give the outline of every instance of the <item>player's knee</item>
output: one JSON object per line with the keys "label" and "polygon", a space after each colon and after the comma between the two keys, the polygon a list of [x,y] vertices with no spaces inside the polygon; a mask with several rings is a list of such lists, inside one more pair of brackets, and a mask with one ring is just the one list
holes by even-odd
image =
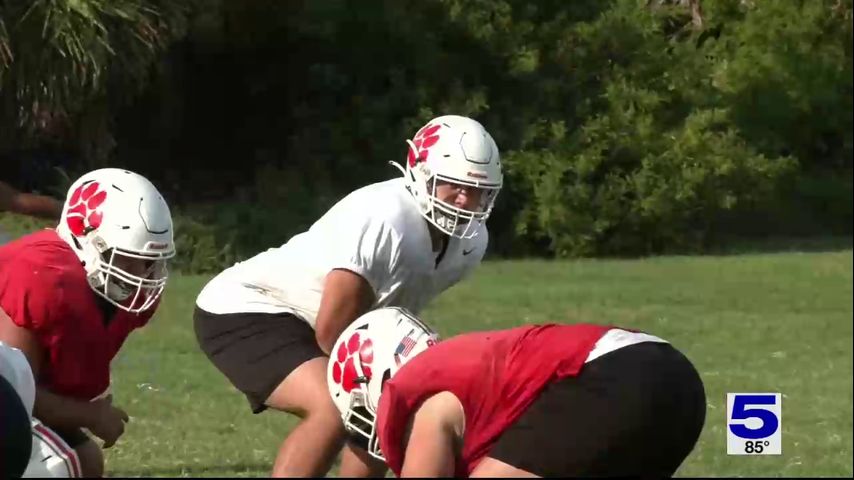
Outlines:
{"label": "player's knee", "polygon": [[80,462],[82,476],[86,478],[99,478],[104,476],[105,464],[103,453],[100,447],[94,441],[90,439],[75,448],[77,454]]}
{"label": "player's knee", "polygon": [[343,421],[339,412],[333,403],[327,398],[321,397],[307,406],[302,416],[303,422],[301,423],[311,424],[313,428],[319,428],[330,432],[334,431],[343,435],[344,431]]}
{"label": "player's knee", "polygon": [[288,392],[276,392],[268,398],[265,403],[268,407],[294,414],[306,420],[311,419],[314,421],[330,421],[338,418],[340,422],[340,414],[328,395],[324,396],[320,395],[315,396],[311,395],[306,395],[303,391],[298,400],[282,401]]}
{"label": "player's knee", "polygon": [[343,441],[345,434],[344,425],[339,412],[327,394],[325,397],[318,398],[316,402],[313,402],[303,417],[303,423],[306,427],[314,431],[325,431],[329,438],[334,438]]}
{"label": "player's knee", "polygon": [[307,418],[310,418],[319,423],[339,429],[343,432],[344,425],[340,414],[333,404],[331,408],[317,408],[313,410]]}
{"label": "player's knee", "polygon": [[326,384],[326,365],[327,359],[323,357],[310,360],[302,364],[284,379],[267,399],[265,404],[269,407],[295,414],[305,419],[311,418],[315,421],[331,420],[340,416],[330,396]]}

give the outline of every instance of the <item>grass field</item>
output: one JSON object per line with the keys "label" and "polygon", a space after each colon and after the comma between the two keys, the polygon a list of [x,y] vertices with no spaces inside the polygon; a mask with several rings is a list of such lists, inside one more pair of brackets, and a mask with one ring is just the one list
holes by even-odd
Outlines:
{"label": "grass field", "polygon": [[[626,261],[585,261],[563,262],[527,261],[486,263],[471,280],[447,292],[423,316],[445,336],[465,331],[507,327],[526,322],[607,322],[643,329],[669,340],[689,356],[702,374],[708,395],[707,423],[697,447],[676,475],[686,476],[852,476],[852,254],[850,248],[837,252],[760,254],[707,257],[665,257]],[[133,417],[122,440],[107,453],[107,472],[112,476],[268,476],[279,443],[294,423],[287,415],[269,412],[252,416],[243,398],[206,360],[193,339],[191,315],[194,298],[207,278],[185,275],[173,279],[159,313],[148,328],[134,334],[114,363],[114,388],[117,400]],[[726,455],[725,416],[727,392],[783,392],[783,455],[752,457]]]}

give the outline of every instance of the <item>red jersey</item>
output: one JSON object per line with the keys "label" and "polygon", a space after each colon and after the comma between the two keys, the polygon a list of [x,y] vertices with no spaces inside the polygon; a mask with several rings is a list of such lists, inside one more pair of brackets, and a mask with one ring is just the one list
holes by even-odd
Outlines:
{"label": "red jersey", "polygon": [[377,423],[380,448],[391,470],[400,477],[405,452],[402,442],[407,421],[422,401],[439,392],[450,391],[460,400],[465,413],[465,427],[461,457],[457,459],[455,477],[467,477],[490,450],[499,437],[533,402],[544,388],[552,381],[578,374],[595,344],[611,327],[587,324],[551,325],[531,325],[505,330],[463,334],[438,343],[418,355],[402,367],[385,385],[378,404]]}
{"label": "red jersey", "polygon": [[53,230],[42,230],[0,247],[0,306],[17,326],[31,330],[46,353],[38,380],[40,385],[55,393],[87,401],[100,395],[108,388],[110,380],[110,364],[131,331],[146,324],[155,308],[139,314],[132,314],[119,309],[107,323],[99,304],[100,298],[89,287],[84,269],[75,253]]}

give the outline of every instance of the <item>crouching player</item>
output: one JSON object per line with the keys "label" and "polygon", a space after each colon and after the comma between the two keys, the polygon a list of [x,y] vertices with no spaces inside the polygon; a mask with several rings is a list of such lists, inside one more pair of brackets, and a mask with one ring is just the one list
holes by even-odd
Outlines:
{"label": "crouching player", "polygon": [[706,407],[703,383],[689,360],[669,343],[655,336],[613,327],[588,324],[562,325],[529,325],[503,330],[463,334],[437,343],[437,335],[405,310],[389,308],[374,310],[350,325],[336,342],[328,373],[329,390],[342,416],[351,440],[376,458],[383,459],[398,477],[452,476],[483,477],[672,476],[696,444],[704,423]]}
{"label": "crouching player", "polygon": [[[30,234],[0,247],[0,341],[18,349],[25,355],[35,379],[33,414],[36,420],[32,435],[40,435],[71,460],[67,476],[99,477],[104,473],[103,453],[92,436],[102,439],[107,449],[123,434],[128,415],[114,404],[109,391],[111,362],[130,333],[146,324],[155,311],[167,279],[165,262],[175,254],[170,210],[157,189],[143,176],[121,169],[99,169],[84,175],[71,186],[57,227]],[[48,475],[42,471],[34,471],[35,476]]]}

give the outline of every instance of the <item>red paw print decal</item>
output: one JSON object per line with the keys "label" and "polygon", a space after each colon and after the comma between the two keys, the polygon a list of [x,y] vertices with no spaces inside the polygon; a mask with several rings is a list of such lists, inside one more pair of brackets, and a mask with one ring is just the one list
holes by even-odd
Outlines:
{"label": "red paw print decal", "polygon": [[369,379],[372,374],[370,365],[373,359],[372,341],[368,338],[362,339],[358,331],[353,333],[347,342],[341,344],[336,353],[332,373],[333,380],[338,384],[348,393],[356,387],[356,380],[358,376],[355,366],[354,359],[355,355],[359,355],[362,371]]}
{"label": "red paw print decal", "polygon": [[410,147],[408,154],[408,162],[410,167],[414,167],[417,163],[428,160],[429,150],[440,138],[438,132],[441,128],[440,124],[435,125],[427,124],[418,131],[413,139],[413,143],[417,149],[417,153]]}
{"label": "red paw print decal", "polygon": [[103,219],[103,213],[98,210],[105,200],[107,196],[106,191],[102,190],[97,182],[93,181],[79,186],[72,194],[68,201],[69,206],[66,216],[66,222],[69,229],[75,236],[81,236],[91,230],[99,227]]}

